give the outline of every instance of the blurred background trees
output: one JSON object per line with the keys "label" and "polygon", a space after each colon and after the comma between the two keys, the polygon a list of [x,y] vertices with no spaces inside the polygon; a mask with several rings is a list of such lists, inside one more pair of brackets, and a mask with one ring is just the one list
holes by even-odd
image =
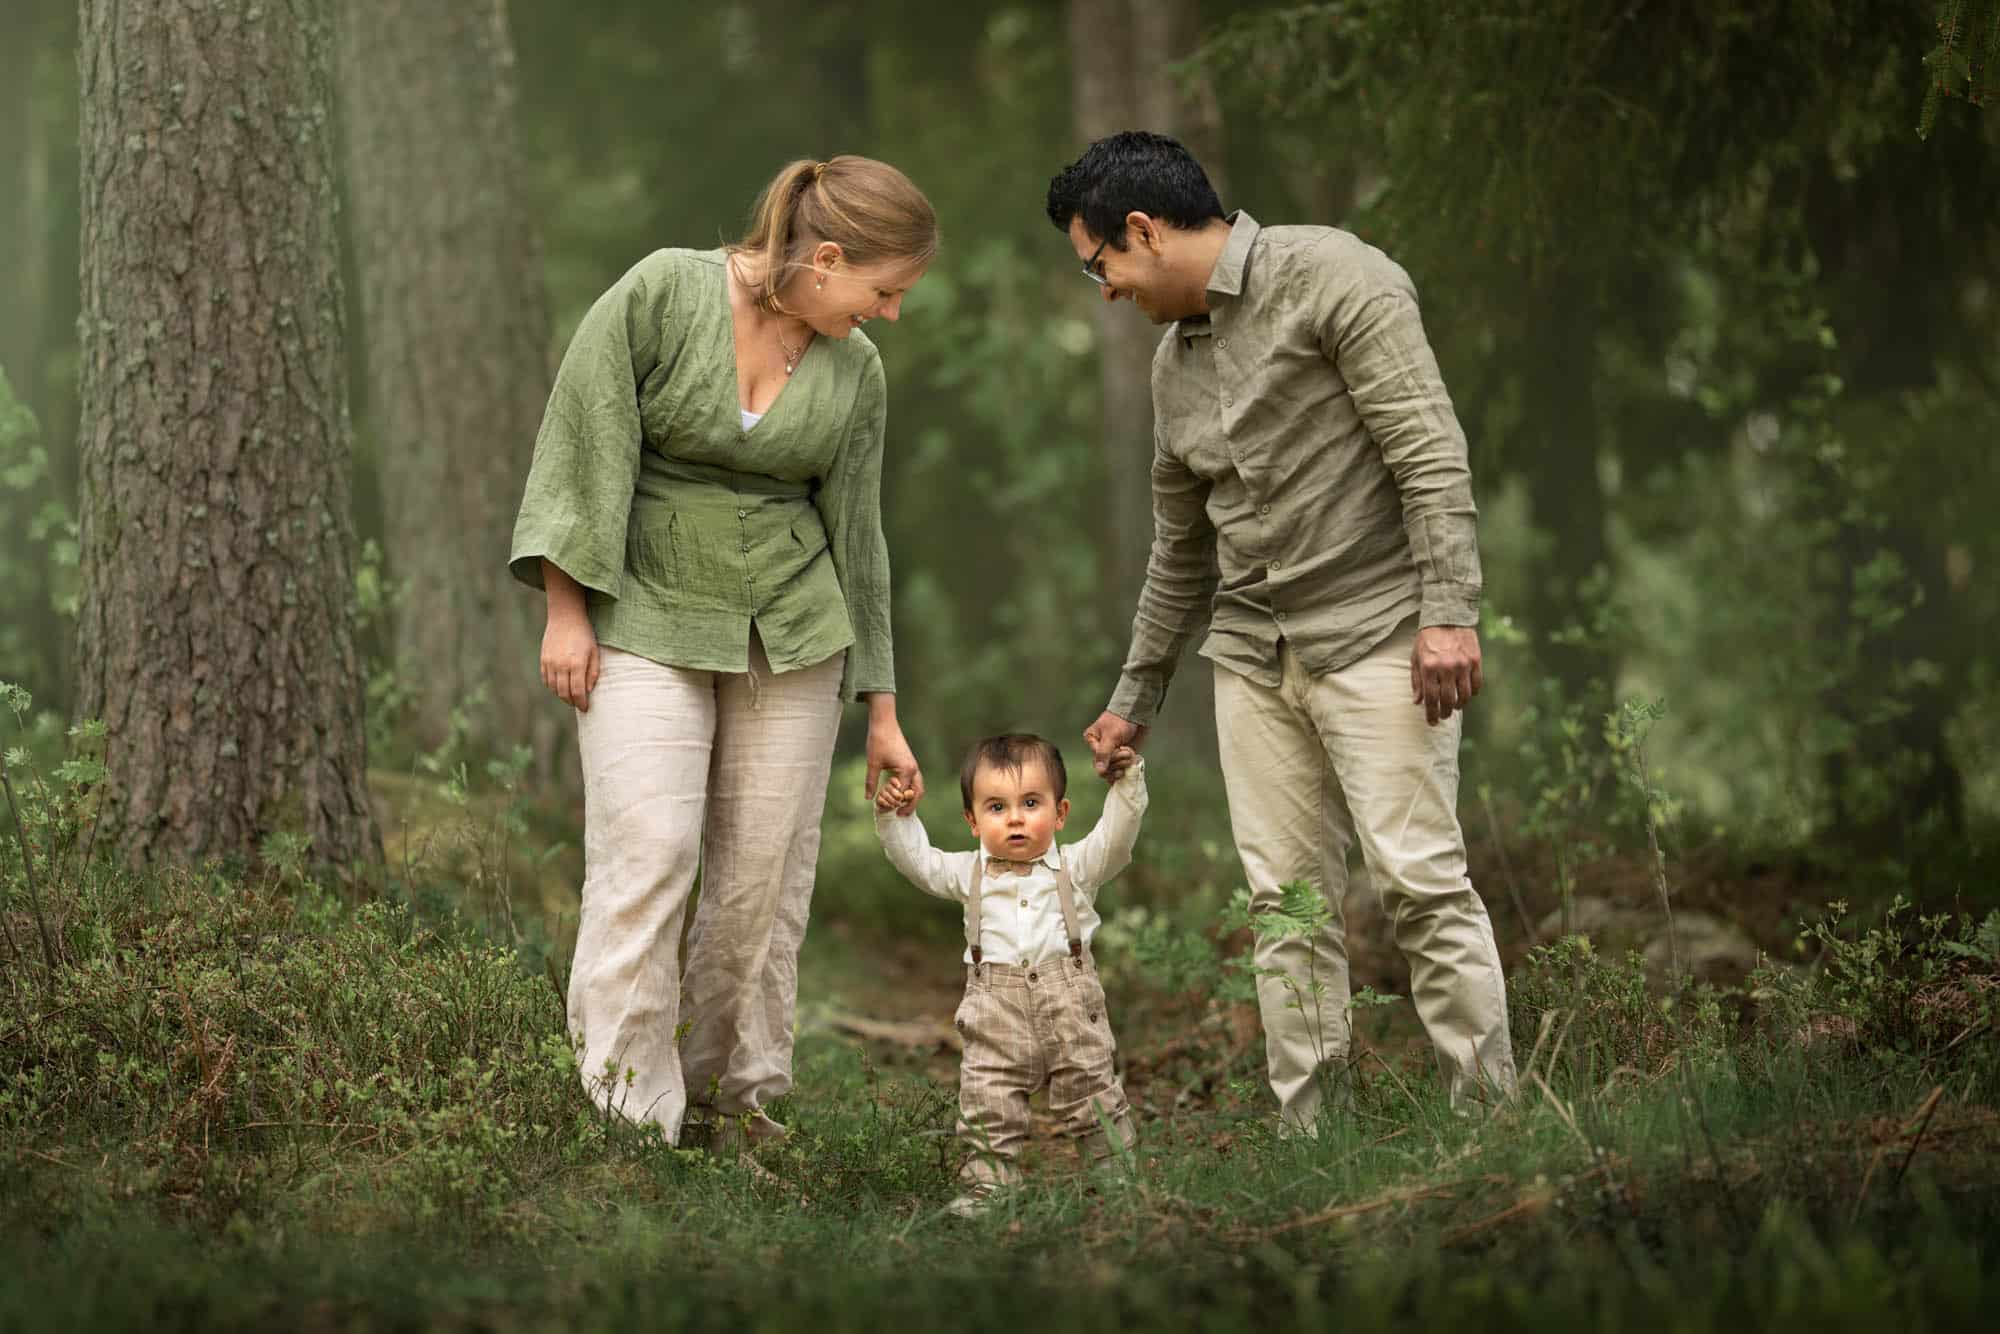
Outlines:
{"label": "blurred background trees", "polygon": [[[949,6],[906,0],[744,0],[703,6],[614,0],[459,0],[342,4],[342,178],[356,427],[354,523],[385,555],[359,583],[378,761],[436,747],[454,701],[487,691],[463,721],[475,747],[564,749],[561,720],[514,689],[531,676],[540,608],[504,582],[504,536],[550,365],[589,300],[657,245],[712,245],[739,233],[754,193],[784,159],[855,151],[896,161],[933,195],[946,250],[881,341],[892,389],[887,493],[905,724],[935,776],[982,730],[1027,726],[1071,743],[1109,694],[1143,550],[1150,330],[1131,309],[1105,311],[1041,209],[1046,182],[1093,134],[1130,125],[1175,129],[1215,167],[1226,207],[1354,229],[1410,269],[1472,445],[1487,565],[1489,693],[1470,714],[1469,776],[1498,793],[1502,816],[1534,806],[1537,749],[1565,718],[1595,731],[1617,696],[1666,697],[1671,715],[1651,746],[1687,806],[1686,837],[1827,862],[1888,858],[1918,867],[1990,840],[1999,817],[1999,435],[2000,116],[1947,96],[1918,136],[1941,7],[1926,1],[1708,0],[1673,6],[1561,0],[1435,6],[1379,0],[1313,5],[1052,0]],[[0,52],[0,481],[0,673],[64,716],[88,707],[74,660],[78,263],[76,8],[65,0],[13,0]],[[1162,781],[1206,782],[1205,666],[1189,659],[1160,735]]]}

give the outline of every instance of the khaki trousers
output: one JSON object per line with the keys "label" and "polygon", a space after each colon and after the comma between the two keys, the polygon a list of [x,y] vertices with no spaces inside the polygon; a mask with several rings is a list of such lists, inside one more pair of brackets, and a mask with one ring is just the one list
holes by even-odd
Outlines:
{"label": "khaki trousers", "polygon": [[[830,764],[839,719],[842,654],[798,671],[774,675],[753,629],[748,674],[677,669],[607,647],[589,710],[578,715],[585,798],[585,881],[567,1008],[572,1040],[580,1044],[584,1085],[601,1106],[658,1128],[673,1143],[690,1102],[727,1116],[752,1111],[791,1088],[797,955],[806,929]],[[682,921],[699,864],[702,890],[681,969]]]}
{"label": "khaki trousers", "polygon": [[1303,881],[1323,894],[1334,915],[1331,924],[1312,938],[1258,937],[1254,954],[1270,1081],[1286,1123],[1308,1129],[1319,1111],[1323,1083],[1341,1084],[1348,1054],[1350,985],[1341,908],[1347,885],[1347,853],[1356,839],[1410,969],[1414,1006],[1434,1046],[1454,1102],[1511,1092],[1515,1077],[1501,967],[1485,906],[1467,878],[1464,840],[1456,815],[1460,714],[1432,728],[1410,696],[1409,665],[1416,632],[1414,618],[1369,654],[1337,672],[1314,678],[1304,670],[1288,643],[1281,645],[1281,683],[1272,689],[1217,667],[1215,699],[1220,755],[1234,835],[1256,912],[1277,906],[1284,884]]}
{"label": "khaki trousers", "polygon": [[1128,1149],[1135,1141],[1126,1096],[1114,1067],[1115,1044],[1095,966],[1087,954],[1080,960],[1067,956],[1030,966],[985,962],[968,968],[966,990],[954,1021],[964,1041],[960,1078],[960,1118],[956,1131],[971,1153],[960,1174],[972,1183],[1006,1184],[1016,1179],[1015,1163],[1030,1133],[1029,1097],[1046,1084],[1049,1107],[1063,1135],[1077,1139],[1086,1162],[1101,1161],[1112,1153],[1111,1136]]}

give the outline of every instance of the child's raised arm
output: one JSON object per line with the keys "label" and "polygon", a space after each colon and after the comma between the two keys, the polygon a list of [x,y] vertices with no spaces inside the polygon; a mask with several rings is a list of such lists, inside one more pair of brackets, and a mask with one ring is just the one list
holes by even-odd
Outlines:
{"label": "child's raised arm", "polygon": [[882,794],[878,793],[875,823],[878,837],[891,864],[910,882],[929,894],[956,902],[964,902],[968,896],[975,852],[945,852],[932,846],[919,816],[895,814],[895,801],[884,807]]}
{"label": "child's raised arm", "polygon": [[1065,852],[1072,881],[1079,893],[1089,897],[1130,863],[1141,821],[1148,804],[1144,760],[1132,754],[1122,776],[1110,785],[1101,819],[1088,835]]}

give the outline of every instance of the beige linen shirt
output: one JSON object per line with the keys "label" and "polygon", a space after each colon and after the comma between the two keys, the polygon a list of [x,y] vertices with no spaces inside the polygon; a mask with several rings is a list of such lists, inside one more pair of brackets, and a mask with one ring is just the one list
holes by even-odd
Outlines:
{"label": "beige linen shirt", "polygon": [[1151,371],[1156,434],[1152,478],[1155,535],[1126,662],[1109,711],[1139,724],[1153,721],[1183,648],[1207,620],[1201,655],[1259,684],[1279,685],[1279,642],[1289,642],[1308,672],[1324,676],[1357,660],[1415,614],[1423,625],[1477,625],[1481,578],[1466,443],[1421,324],[1414,287],[1404,271],[1379,250],[1336,228],[1297,226],[1264,228],[1240,210],[1207,283],[1208,315],[1181,320],[1163,335]]}
{"label": "beige linen shirt", "polygon": [[[987,873],[981,880],[981,943],[985,962],[1033,965],[1068,955],[1067,934],[1057,893],[1057,846],[1054,841],[1027,875]],[[1100,821],[1084,839],[1063,849],[1074,892],[1081,938],[1087,946],[1101,920],[1093,905],[1098,890],[1129,864],[1148,799],[1143,762],[1135,762],[1108,792]],[[969,899],[975,861],[985,857],[984,849],[950,852],[932,846],[919,816],[877,812],[876,829],[889,860],[905,878],[928,894],[963,904]],[[971,964],[969,946],[961,957]]]}

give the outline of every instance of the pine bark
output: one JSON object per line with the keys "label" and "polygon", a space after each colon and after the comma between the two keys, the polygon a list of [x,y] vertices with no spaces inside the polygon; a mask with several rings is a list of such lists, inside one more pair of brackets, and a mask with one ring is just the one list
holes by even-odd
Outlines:
{"label": "pine bark", "polygon": [[[1079,147],[1109,134],[1137,128],[1178,137],[1201,162],[1228,209],[1221,150],[1221,118],[1217,101],[1205,85],[1186,91],[1167,68],[1192,53],[1198,40],[1198,16],[1194,0],[1070,0],[1068,11],[1074,127]],[[1105,526],[1100,541],[1100,593],[1108,626],[1129,627],[1153,537],[1150,470],[1153,455],[1152,360],[1162,332],[1126,304],[1098,302],[1094,315],[1100,353],[1100,442],[1105,480]],[[1179,672],[1173,687],[1174,704],[1155,725],[1156,736],[1183,754],[1212,757],[1214,748],[1212,678],[1202,663],[1200,669]]]}
{"label": "pine bark", "polygon": [[354,548],[331,114],[332,37],[325,1],[81,0],[79,38],[83,233],[80,266],[82,604],[78,637],[79,710],[108,724],[108,768],[99,838],[128,861],[254,857],[268,834],[308,835],[314,860],[343,868],[380,859],[380,836],[366,794],[362,686],[350,615]]}
{"label": "pine bark", "polygon": [[[1220,115],[1212,95],[1185,93],[1167,68],[1192,53],[1199,34],[1192,0],[1071,0],[1068,12],[1075,130],[1080,145],[1123,130],[1148,130],[1182,139],[1201,161],[1221,194]],[[1128,615],[1141,585],[1152,534],[1149,470],[1152,453],[1151,363],[1162,331],[1127,308],[1103,303],[1095,313],[1101,357],[1101,445],[1109,489],[1103,587],[1106,604],[1119,615]]]}
{"label": "pine bark", "polygon": [[338,31],[352,244],[360,286],[367,389],[364,423],[377,443],[390,573],[407,586],[395,625],[398,664],[414,694],[413,738],[428,748],[445,739],[453,707],[487,693],[473,721],[490,725],[487,739],[532,743],[546,768],[562,735],[563,710],[538,680],[541,603],[507,579],[505,559],[527,463],[549,386],[548,313],[515,123],[514,53],[503,0],[344,0]]}

